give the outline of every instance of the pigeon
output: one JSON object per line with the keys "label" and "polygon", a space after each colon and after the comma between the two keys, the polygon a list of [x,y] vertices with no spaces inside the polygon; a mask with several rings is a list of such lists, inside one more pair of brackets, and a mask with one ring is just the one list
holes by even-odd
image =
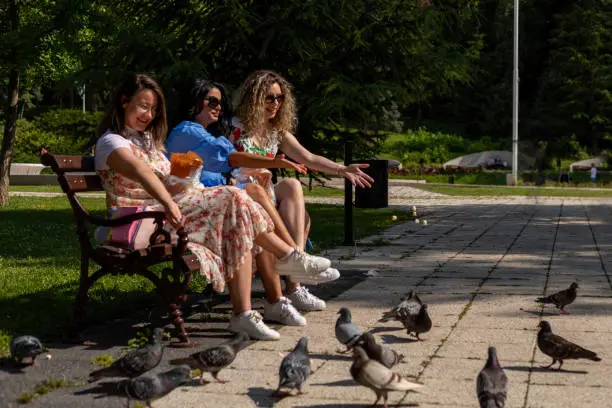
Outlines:
{"label": "pigeon", "polygon": [[428,314],[428,304],[423,304],[417,314],[411,314],[407,311],[401,310],[399,312],[399,319],[407,330],[407,335],[412,333],[416,336],[417,340],[422,341],[419,336],[420,334],[425,333],[431,330],[432,324],[431,319]]}
{"label": "pigeon", "polygon": [[488,347],[488,358],[484,367],[480,372],[477,378],[477,392],[480,408],[504,408],[507,395],[507,377],[499,363],[495,347]]}
{"label": "pigeon", "polygon": [[400,313],[406,312],[411,315],[416,315],[420,310],[422,302],[415,290],[411,290],[408,294],[405,295],[400,298],[400,303],[390,310],[391,311],[384,312],[382,318],[377,321],[381,322],[398,321]]}
{"label": "pigeon", "polygon": [[379,362],[389,369],[403,360],[405,355],[400,354],[389,346],[381,344],[377,344],[374,337],[371,333],[367,332],[362,335],[363,343],[362,347],[366,352],[369,358]]}
{"label": "pigeon", "polygon": [[187,358],[171,360],[169,364],[176,365],[187,365],[193,369],[199,369],[201,372],[199,380],[201,386],[203,383],[203,376],[205,372],[210,372],[215,380],[220,383],[224,383],[227,381],[218,378],[218,374],[220,370],[230,365],[235,360],[237,353],[248,345],[249,339],[249,335],[243,332],[239,332],[232,340],[222,345],[210,347],[204,350],[192,354]]}
{"label": "pigeon", "polygon": [[165,372],[143,376],[121,381],[117,384],[118,389],[126,394],[128,398],[128,408],[131,399],[147,402],[147,407],[151,408],[151,401],[161,397],[169,393],[182,384],[188,381],[191,371],[188,365],[182,365]]}
{"label": "pigeon", "polygon": [[21,364],[24,358],[31,358],[31,365],[34,365],[36,357],[44,352],[48,351],[42,344],[38,338],[28,335],[24,335],[13,338],[10,344],[10,350],[11,356],[17,363]]}
{"label": "pigeon", "polygon": [[281,388],[287,388],[292,389],[297,388],[298,394],[302,394],[302,386],[309,376],[311,372],[311,365],[308,353],[308,341],[307,337],[302,337],[298,342],[293,351],[283,358],[279,371],[279,384],[275,394],[279,392]]}
{"label": "pigeon", "polygon": [[595,352],[586,349],[565,339],[560,336],[553,334],[550,322],[542,320],[539,325],[540,329],[538,336],[537,343],[540,351],[553,359],[552,363],[544,368],[549,368],[559,360],[559,365],[558,370],[561,370],[564,360],[569,359],[578,359],[583,358],[595,361],[602,361]]}
{"label": "pigeon", "polygon": [[349,309],[343,306],[338,313],[340,315],[337,320],[335,327],[335,335],[339,342],[346,346],[347,348],[344,353],[348,352],[360,342],[362,333],[362,330],[351,321],[351,313]]}
{"label": "pigeon", "polygon": [[385,398],[383,407],[387,408],[388,391],[401,391],[414,390],[423,386],[420,384],[410,382],[398,374],[393,372],[389,369],[375,360],[369,359],[367,354],[363,348],[357,346],[353,349],[354,355],[354,361],[350,368],[350,373],[353,379],[360,384],[373,390],[376,394],[377,398],[373,405],[376,406],[381,397]]}
{"label": "pigeon", "polygon": [[150,343],[130,352],[114,362],[108,367],[97,370],[90,373],[88,381],[91,383],[103,377],[136,377],[155,367],[161,362],[163,354],[163,344],[162,346],[163,330],[160,328],[155,328],[152,333]]}
{"label": "pigeon", "polygon": [[541,297],[536,299],[536,302],[547,304],[554,304],[559,310],[561,314],[569,314],[564,307],[574,302],[575,298],[576,300],[578,284],[573,282],[568,289],[558,292],[547,297]]}

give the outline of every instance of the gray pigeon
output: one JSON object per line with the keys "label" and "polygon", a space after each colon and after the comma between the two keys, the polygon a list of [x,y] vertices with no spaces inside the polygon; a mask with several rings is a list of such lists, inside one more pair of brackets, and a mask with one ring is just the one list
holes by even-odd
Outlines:
{"label": "gray pigeon", "polygon": [[146,402],[147,407],[151,408],[151,401],[159,398],[169,393],[182,384],[188,381],[190,377],[190,368],[185,365],[174,368],[168,371],[160,373],[148,375],[144,375],[139,377],[120,381],[117,385],[118,389],[126,394],[128,398],[128,408],[132,399]]}
{"label": "gray pigeon", "polygon": [[21,364],[24,358],[31,358],[31,365],[34,365],[36,357],[44,352],[48,351],[42,344],[38,338],[28,335],[24,335],[13,338],[10,344],[10,350],[11,356],[17,363]]}
{"label": "gray pigeon", "polygon": [[419,335],[427,332],[431,330],[432,324],[431,318],[429,317],[427,304],[423,304],[417,314],[412,314],[407,311],[399,311],[399,319],[407,330],[407,335],[412,333],[416,336],[417,340],[421,341]]}
{"label": "gray pigeon", "polygon": [[398,321],[400,320],[399,316],[406,313],[412,315],[417,315],[423,303],[414,289],[409,292],[409,293],[400,298],[400,303],[390,310],[391,311],[384,312],[382,318],[377,321],[381,322]]}
{"label": "gray pigeon", "polygon": [[368,357],[379,362],[388,368],[389,368],[403,361],[404,355],[400,354],[389,346],[382,344],[377,344],[374,337],[371,333],[367,332],[362,335],[363,343],[362,347],[367,353]]}
{"label": "gray pigeon", "polygon": [[559,365],[558,370],[561,370],[564,360],[569,359],[579,359],[583,358],[598,362],[602,360],[600,359],[595,352],[586,349],[559,336],[552,333],[552,329],[549,322],[544,320],[539,323],[540,330],[538,334],[537,343],[540,350],[553,359],[552,363],[544,368],[549,368],[559,360]]}
{"label": "gray pigeon", "polygon": [[477,378],[477,392],[480,408],[504,408],[507,395],[507,378],[502,368],[499,363],[495,347],[489,347],[488,352],[488,359],[484,367],[480,372]]}
{"label": "gray pigeon", "polygon": [[279,392],[281,388],[287,388],[292,389],[297,388],[298,394],[302,394],[302,386],[309,376],[311,371],[311,365],[308,353],[308,341],[307,337],[302,337],[298,342],[293,351],[283,358],[279,371],[279,384],[275,393]]}
{"label": "gray pigeon", "polygon": [[226,381],[218,378],[218,374],[220,370],[230,365],[235,360],[237,353],[248,345],[249,337],[245,332],[239,332],[232,340],[224,344],[218,346],[210,347],[206,349],[192,354],[186,358],[170,360],[170,364],[175,365],[187,365],[193,369],[199,369],[201,372],[199,380],[201,386],[203,383],[203,376],[205,372],[210,372],[215,380],[220,383],[225,383]]}
{"label": "gray pigeon", "polygon": [[578,284],[574,282],[570,286],[569,288],[551,295],[547,297],[541,297],[536,299],[536,302],[547,304],[554,304],[559,310],[561,314],[569,314],[564,307],[574,302],[577,296],[577,292]]}
{"label": "gray pigeon", "polygon": [[351,377],[360,384],[373,390],[376,394],[377,399],[374,403],[375,406],[382,396],[384,399],[384,407],[387,408],[388,391],[402,391],[413,390],[422,387],[422,385],[410,382],[398,374],[393,372],[389,369],[378,362],[368,358],[367,353],[360,346],[356,346],[353,350],[354,354],[354,361],[350,368]]}
{"label": "gray pigeon", "polygon": [[335,336],[339,342],[347,347],[344,353],[348,352],[360,342],[362,330],[353,323],[352,323],[350,310],[343,306],[338,313],[340,315],[337,320],[335,327]]}
{"label": "gray pigeon", "polygon": [[90,373],[88,382],[92,382],[104,377],[136,377],[155,367],[161,362],[163,354],[163,347],[162,343],[163,335],[163,330],[160,328],[155,328],[152,333],[150,343],[130,352],[114,362],[108,367],[97,370]]}

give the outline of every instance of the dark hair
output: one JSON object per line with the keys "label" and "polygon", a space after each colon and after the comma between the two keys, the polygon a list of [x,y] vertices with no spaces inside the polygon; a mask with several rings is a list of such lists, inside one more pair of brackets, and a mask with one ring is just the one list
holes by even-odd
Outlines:
{"label": "dark hair", "polygon": [[196,82],[191,91],[191,104],[188,113],[191,120],[194,120],[197,115],[204,109],[204,100],[206,96],[211,90],[215,88],[219,89],[221,96],[221,110],[218,121],[210,124],[207,129],[212,135],[217,137],[222,136],[228,136],[231,132],[232,126],[231,121],[233,116],[230,102],[227,91],[222,84],[208,80],[200,79],[195,81]]}
{"label": "dark hair", "polygon": [[163,145],[167,135],[167,121],[166,114],[165,99],[161,88],[154,79],[147,75],[143,74],[130,74],[115,90],[111,98],[106,112],[101,122],[96,129],[96,136],[99,137],[109,130],[113,131],[119,134],[123,134],[125,127],[125,109],[123,108],[124,98],[129,101],[139,91],[147,89],[152,91],[157,95],[158,101],[155,116],[145,131],[151,132],[155,144],[158,149],[163,149]]}

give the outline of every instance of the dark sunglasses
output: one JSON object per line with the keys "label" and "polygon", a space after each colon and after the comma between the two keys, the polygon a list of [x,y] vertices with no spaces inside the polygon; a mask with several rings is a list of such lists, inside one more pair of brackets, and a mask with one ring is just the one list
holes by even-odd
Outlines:
{"label": "dark sunglasses", "polygon": [[204,99],[204,100],[208,102],[208,107],[212,109],[214,109],[218,107],[221,103],[221,102],[218,98],[213,96],[210,96]]}
{"label": "dark sunglasses", "polygon": [[265,101],[268,103],[274,103],[278,100],[279,104],[284,102],[285,96],[284,94],[275,95],[271,94],[270,94],[265,97]]}

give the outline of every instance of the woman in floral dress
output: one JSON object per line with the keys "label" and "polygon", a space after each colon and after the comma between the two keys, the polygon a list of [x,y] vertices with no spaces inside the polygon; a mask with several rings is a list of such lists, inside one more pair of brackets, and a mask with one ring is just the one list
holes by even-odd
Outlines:
{"label": "woman in floral dress", "polygon": [[[235,118],[232,139],[237,151],[255,153],[273,158],[280,150],[289,157],[311,169],[345,177],[354,185],[361,187],[370,187],[373,179],[362,171],[368,164],[353,164],[346,166],[312,153],[302,146],[293,134],[297,123],[297,110],[291,86],[286,79],[272,71],[261,70],[253,73],[246,79],[238,91],[234,105]],[[296,243],[304,249],[308,235],[310,220],[306,213],[302,188],[300,182],[295,179],[284,179],[276,185],[272,184],[270,171],[266,169],[254,169],[240,168],[232,172],[239,186],[248,183],[260,183],[276,201],[279,213]],[[297,292],[312,299],[303,288],[292,279],[286,279],[286,293]],[[319,298],[318,302],[312,301],[311,311],[319,309],[325,304]]]}
{"label": "woman in floral dress", "polygon": [[170,163],[163,153],[163,144],[166,137],[167,127],[164,96],[158,84],[147,75],[133,75],[118,87],[112,99],[107,112],[98,129],[95,163],[107,194],[107,206],[149,206],[165,211],[171,233],[183,225],[189,236],[188,248],[199,258],[202,273],[217,291],[224,291],[226,281],[229,287],[234,313],[229,324],[230,331],[244,331],[254,339],[277,340],[280,334],[266,326],[259,314],[251,309],[252,253],[262,247],[279,258],[276,270],[281,275],[298,276],[302,279],[312,278],[330,266],[329,260],[309,255],[292,248],[273,233],[273,225],[267,213],[242,190],[230,187],[205,188],[200,185],[185,187],[181,184],[169,185]]}

